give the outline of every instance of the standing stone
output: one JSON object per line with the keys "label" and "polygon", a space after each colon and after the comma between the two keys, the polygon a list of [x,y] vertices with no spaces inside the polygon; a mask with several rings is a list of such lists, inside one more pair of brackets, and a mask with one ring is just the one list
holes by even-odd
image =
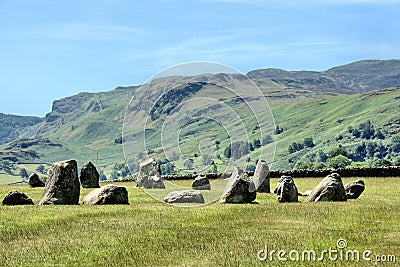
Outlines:
{"label": "standing stone", "polygon": [[86,162],[82,167],[80,174],[80,182],[83,188],[98,188],[100,187],[99,182],[99,174],[96,168],[91,162]]}
{"label": "standing stone", "polygon": [[169,204],[176,203],[205,203],[203,195],[199,192],[197,192],[193,190],[186,190],[182,191],[175,191],[170,193],[164,198],[164,202]]}
{"label": "standing stone", "polygon": [[139,164],[140,171],[137,180],[137,186],[140,187],[148,189],[154,189],[156,188],[161,189],[165,189],[165,186],[163,181],[161,177],[161,170],[159,165],[154,159],[150,158],[149,159]]}
{"label": "standing stone", "polygon": [[44,187],[45,185],[45,183],[41,180],[40,179],[38,174],[34,173],[33,173],[29,176],[28,180],[28,184],[32,187]]}
{"label": "standing stone", "polygon": [[240,168],[236,168],[229,179],[223,194],[220,199],[220,203],[249,203],[253,202],[256,198],[256,190],[251,191],[250,189],[255,187],[254,186],[253,182],[247,174],[243,172]]}
{"label": "standing stone", "polygon": [[253,179],[254,184],[254,188],[251,188],[251,190],[257,190],[257,192],[264,193],[270,193],[270,184],[269,169],[267,164],[265,160],[258,160],[254,174]]}
{"label": "standing stone", "polygon": [[197,176],[193,182],[192,183],[192,189],[199,190],[211,190],[210,183],[206,175],[202,174],[202,175]]}
{"label": "standing stone", "polygon": [[75,160],[68,160],[54,163],[51,167],[48,172],[48,178],[45,185],[42,198],[39,205],[53,204],[68,205],[75,205],[79,203],[80,183],[78,178],[77,163]]}
{"label": "standing stone", "polygon": [[357,180],[357,181],[346,184],[344,187],[347,199],[356,199],[362,194],[365,189],[365,185],[363,180]]}
{"label": "standing stone", "polygon": [[9,192],[8,193],[5,197],[2,202],[3,205],[34,205],[34,203],[31,198],[26,195],[25,193],[17,191],[18,190],[13,190]]}
{"label": "standing stone", "polygon": [[277,202],[281,203],[288,202],[298,202],[298,190],[291,176],[281,176],[281,177],[278,182],[277,186],[274,191],[274,193],[278,195],[277,200]]}
{"label": "standing stone", "polygon": [[128,199],[128,192],[126,188],[124,187],[111,184],[109,184],[96,189],[92,191],[87,195],[85,196],[83,200],[83,204],[90,205],[95,205],[116,204],[129,204]]}
{"label": "standing stone", "polygon": [[313,190],[306,200],[306,202],[329,201],[345,201],[347,200],[344,187],[340,175],[336,173],[332,173],[324,178]]}

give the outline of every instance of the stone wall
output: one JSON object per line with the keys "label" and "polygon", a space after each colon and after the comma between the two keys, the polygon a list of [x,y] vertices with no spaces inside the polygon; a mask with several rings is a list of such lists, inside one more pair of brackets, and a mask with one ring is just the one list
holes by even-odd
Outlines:
{"label": "stone wall", "polygon": [[[324,177],[334,172],[338,173],[342,177],[400,177],[400,166],[392,166],[390,167],[379,167],[363,168],[341,169],[308,170],[291,170],[287,171],[277,170],[270,170],[270,178],[280,178],[282,175],[291,176],[294,178],[319,178]],[[165,180],[193,180],[199,175],[195,174],[187,174],[185,175],[169,175],[161,176]],[[208,179],[222,179],[229,178],[231,174],[229,173],[219,173],[217,174],[205,174]],[[134,179],[128,179],[120,180],[118,181],[134,181]],[[247,172],[248,176],[253,176],[254,172]],[[103,182],[119,182],[117,181],[112,181],[108,180]]]}
{"label": "stone wall", "polygon": [[[334,172],[339,173],[343,177],[400,177],[400,167],[399,166],[395,167],[379,167],[363,168],[341,169],[335,169],[313,170],[288,170],[290,171],[272,170],[270,172],[270,178],[279,178],[283,175],[290,176],[297,178],[308,177],[313,177],[317,178],[324,177]],[[163,176],[163,179],[168,180],[192,180],[198,175],[194,174],[189,174],[185,175],[171,175]],[[229,178],[231,174],[206,174],[207,178],[212,179],[225,178]],[[252,176],[255,172],[248,172],[248,176]]]}

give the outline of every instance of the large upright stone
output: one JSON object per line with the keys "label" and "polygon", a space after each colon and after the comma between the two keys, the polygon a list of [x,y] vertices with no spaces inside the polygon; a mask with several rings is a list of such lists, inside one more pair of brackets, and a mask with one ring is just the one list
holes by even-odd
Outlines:
{"label": "large upright stone", "polygon": [[48,172],[48,178],[45,185],[42,198],[39,205],[53,204],[68,205],[75,205],[79,203],[80,183],[78,178],[77,163],[75,160],[68,160],[54,163],[51,167]]}
{"label": "large upright stone", "polygon": [[269,168],[265,160],[258,160],[254,174],[253,178],[254,188],[251,188],[251,190],[257,190],[257,192],[264,193],[270,193],[270,185]]}
{"label": "large upright stone", "polygon": [[96,168],[91,162],[87,162],[82,166],[80,174],[80,182],[83,188],[98,188],[100,187],[99,182],[99,174]]}
{"label": "large upright stone", "polygon": [[247,174],[243,172],[240,168],[236,168],[229,179],[223,194],[220,199],[220,203],[249,203],[253,202],[256,198],[256,190],[251,191],[251,188],[255,188],[253,182]]}
{"label": "large upright stone", "polygon": [[32,187],[44,187],[45,185],[45,183],[41,180],[40,179],[39,175],[35,173],[33,173],[29,176],[28,180],[28,184]]}
{"label": "large upright stone", "polygon": [[298,202],[298,190],[291,176],[281,176],[280,180],[278,182],[277,186],[274,191],[274,193],[278,195],[277,200],[277,202],[281,203],[288,202]]}
{"label": "large upright stone", "polygon": [[5,197],[2,202],[3,205],[34,205],[34,203],[31,198],[26,195],[25,193],[17,191],[18,190],[13,190],[9,192],[8,193]]}
{"label": "large upright stone", "polygon": [[202,174],[202,175],[197,176],[193,182],[192,183],[192,189],[199,190],[211,190],[209,179],[205,176],[207,175]]}
{"label": "large upright stone", "polygon": [[85,196],[83,200],[83,204],[90,205],[95,205],[116,204],[129,204],[128,199],[128,192],[126,188],[124,187],[111,184],[109,184],[96,189],[92,191],[87,195]]}
{"label": "large upright stone", "polygon": [[306,202],[329,201],[345,201],[347,200],[344,187],[340,175],[336,173],[332,173],[324,178],[313,190],[306,200]]}
{"label": "large upright stone", "polygon": [[357,181],[349,183],[345,185],[344,186],[345,191],[347,200],[348,199],[356,199],[362,194],[365,189],[365,185],[363,180],[357,180]]}
{"label": "large upright stone", "polygon": [[137,186],[140,187],[148,189],[165,189],[165,186],[163,181],[161,177],[161,170],[159,165],[154,159],[150,158],[149,159],[139,164],[140,171],[137,180]]}

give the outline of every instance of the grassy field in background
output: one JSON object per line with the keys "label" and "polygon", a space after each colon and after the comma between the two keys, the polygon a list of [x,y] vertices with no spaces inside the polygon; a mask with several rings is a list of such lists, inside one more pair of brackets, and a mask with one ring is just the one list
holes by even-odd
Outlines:
{"label": "grassy field in background", "polygon": [[0,176],[0,184],[7,184],[12,183],[19,182],[23,179],[19,176],[14,176],[7,174],[5,174],[1,173]]}
{"label": "grassy field in background", "polygon": [[[369,249],[376,255],[395,255],[398,263],[386,263],[330,261],[327,256],[323,262],[301,261],[297,262],[287,261],[284,266],[398,266],[400,259],[400,227],[399,223],[400,205],[399,197],[400,193],[399,178],[365,178],[366,189],[359,199],[340,203],[296,203],[284,204],[276,203],[276,197],[272,194],[258,194],[256,200],[259,204],[230,205],[217,203],[195,208],[182,208],[166,205],[155,200],[131,183],[119,183],[128,188],[130,205],[88,206],[83,205],[71,206],[0,206],[0,266],[186,266],[282,266],[275,255],[273,262],[257,260],[257,252],[267,245],[270,250],[313,250],[320,252],[325,249],[336,248],[336,241],[341,238],[347,241],[349,249],[362,251]],[[1,199],[10,190],[15,189],[25,192],[38,204],[43,189],[16,185],[0,186]],[[300,192],[311,189],[319,183],[320,179],[294,179]],[[81,189],[81,200],[91,189]],[[189,185],[190,181],[180,181],[176,183],[183,186]],[[276,185],[278,179],[271,179],[271,189]],[[345,178],[346,183],[357,178]],[[304,197],[300,197],[300,201],[304,202]]]}

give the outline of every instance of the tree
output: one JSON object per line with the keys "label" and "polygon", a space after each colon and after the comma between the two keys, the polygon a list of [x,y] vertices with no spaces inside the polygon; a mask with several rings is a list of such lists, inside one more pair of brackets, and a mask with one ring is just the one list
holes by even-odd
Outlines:
{"label": "tree", "polygon": [[366,145],[366,152],[368,157],[372,158],[374,155],[375,151],[377,147],[377,144],[376,143],[372,141],[373,142],[368,142]]}
{"label": "tree", "polygon": [[357,138],[359,138],[361,136],[361,132],[357,129],[355,129],[352,131],[352,135]]}
{"label": "tree", "polygon": [[162,174],[166,175],[174,173],[175,170],[175,166],[168,161],[166,162],[161,165],[160,166]]}
{"label": "tree", "polygon": [[376,138],[384,140],[382,139],[385,139],[385,137],[379,128],[376,132],[375,137],[376,135]]}
{"label": "tree", "polygon": [[379,144],[376,148],[375,152],[377,153],[373,154],[378,158],[383,159],[388,153],[386,148],[383,144]]}
{"label": "tree", "polygon": [[365,139],[372,139],[374,136],[375,132],[374,127],[371,123],[370,120],[368,120],[365,122],[360,124],[358,128],[361,134],[361,137]]}
{"label": "tree", "polygon": [[224,153],[225,158],[230,158],[231,156],[231,145],[229,145],[229,146],[225,148]]}
{"label": "tree", "polygon": [[394,158],[392,162],[392,165],[395,166],[400,166],[400,156],[397,156],[399,157]]}
{"label": "tree", "polygon": [[250,143],[250,149],[249,147],[250,151],[254,151],[254,147],[252,143]]}
{"label": "tree", "polygon": [[353,162],[347,167],[352,168],[365,168],[369,166],[367,162]]}
{"label": "tree", "polygon": [[209,173],[218,173],[217,165],[213,162],[211,165],[211,167],[208,172]]}
{"label": "tree", "polygon": [[193,159],[189,159],[184,162],[184,167],[185,165],[186,169],[193,169],[193,163],[194,163]]}
{"label": "tree", "polygon": [[367,155],[366,146],[365,142],[362,142],[362,143],[356,146],[354,154],[354,157],[360,160],[363,160],[366,156]]}
{"label": "tree", "polygon": [[391,166],[392,164],[389,160],[383,159],[377,159],[372,161],[372,166],[377,167]]}
{"label": "tree", "polygon": [[43,165],[39,165],[35,170],[40,173],[45,174],[47,174],[47,171]]}
{"label": "tree", "polygon": [[28,178],[29,175],[28,174],[25,168],[22,168],[20,171],[19,175],[24,179]]}
{"label": "tree", "polygon": [[392,152],[399,153],[400,153],[400,136],[395,136],[393,137],[392,137],[390,145]]}
{"label": "tree", "polygon": [[119,178],[119,174],[114,168],[111,173],[110,178],[112,180],[118,180]]}
{"label": "tree", "polygon": [[277,124],[275,131],[275,135],[277,135],[283,133],[284,130],[281,126],[280,128]]}
{"label": "tree", "polygon": [[110,177],[113,180],[121,178],[124,178],[130,175],[130,172],[128,166],[124,163],[116,163],[113,168],[113,170]]}
{"label": "tree", "polygon": [[327,161],[327,166],[331,168],[345,168],[351,164],[352,162],[352,160],[343,155],[338,155],[332,158],[329,158]]}
{"label": "tree", "polygon": [[0,170],[2,170],[8,174],[13,174],[13,165],[8,161],[0,161]]}
{"label": "tree", "polygon": [[107,179],[106,175],[104,174],[103,170],[100,170],[99,173],[99,180],[102,181],[106,181]]}
{"label": "tree", "polygon": [[323,162],[316,162],[313,167],[313,169],[318,170],[324,169],[326,168],[326,164]]}
{"label": "tree", "polygon": [[118,176],[123,178],[127,177],[130,173],[128,166],[124,163],[117,163],[114,165],[114,169],[118,174]]}
{"label": "tree", "polygon": [[346,148],[345,148],[341,145],[340,145],[337,147],[332,149],[329,153],[329,157],[332,158],[333,158],[339,155],[342,155],[346,157],[348,156],[348,152],[347,152]]}
{"label": "tree", "polygon": [[320,160],[322,162],[326,162],[328,158],[327,154],[321,150],[318,152],[319,161]]}
{"label": "tree", "polygon": [[313,168],[313,164],[311,162],[307,161],[300,161],[296,163],[295,168],[296,169],[311,169]]}
{"label": "tree", "polygon": [[313,139],[310,137],[306,138],[305,138],[303,143],[305,147],[309,147],[310,148],[315,146],[314,142],[313,144]]}
{"label": "tree", "polygon": [[252,145],[254,149],[260,148],[261,147],[261,143],[259,139],[255,139],[252,141]]}
{"label": "tree", "polygon": [[303,149],[304,147],[304,145],[300,143],[294,142],[288,147],[288,152],[291,154],[297,151],[299,151]]}

